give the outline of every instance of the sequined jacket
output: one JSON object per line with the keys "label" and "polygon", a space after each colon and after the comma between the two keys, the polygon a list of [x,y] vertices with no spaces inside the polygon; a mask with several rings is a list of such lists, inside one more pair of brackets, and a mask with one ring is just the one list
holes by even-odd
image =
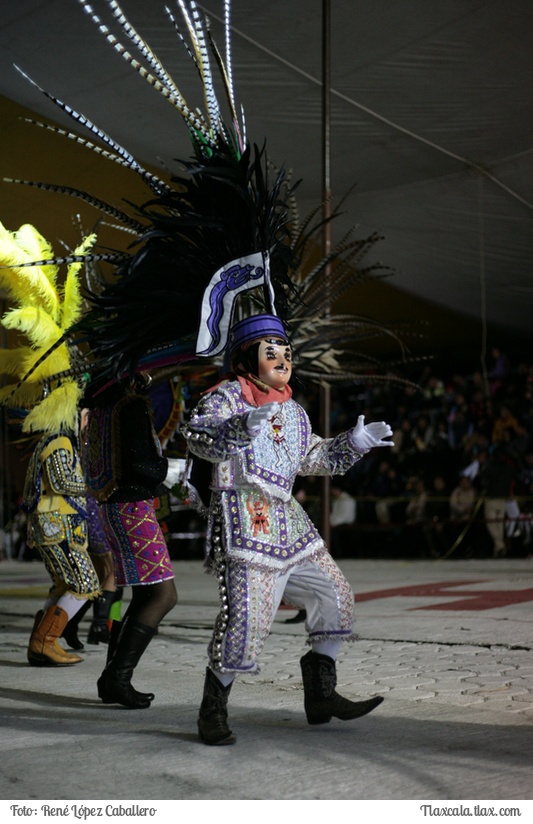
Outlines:
{"label": "sequined jacket", "polygon": [[343,474],[362,457],[352,448],[345,432],[332,439],[323,439],[313,433],[306,411],[292,399],[281,404],[279,413],[264,426],[256,439],[250,436],[245,429],[245,415],[254,408],[244,401],[238,381],[227,381],[203,398],[194,411],[183,432],[190,453],[212,463],[211,496],[208,525],[208,553],[212,550],[221,536],[224,549],[228,556],[242,559],[254,564],[282,568],[288,567],[324,546],[321,537],[304,510],[291,494],[296,475],[324,475]]}
{"label": "sequined jacket", "polygon": [[152,423],[151,407],[146,396],[131,394],[124,397],[117,402],[102,407],[89,410],[84,456],[86,487],[99,503],[147,500],[157,496],[159,486],[165,479],[168,469],[168,460],[162,456],[159,442]]}
{"label": "sequined jacket", "polygon": [[87,521],[85,485],[76,447],[71,437],[66,432],[53,435],[45,435],[39,441],[31,457],[26,476],[22,500],[22,508],[28,515],[28,546],[54,545],[66,541],[72,548],[83,549],[87,548]]}

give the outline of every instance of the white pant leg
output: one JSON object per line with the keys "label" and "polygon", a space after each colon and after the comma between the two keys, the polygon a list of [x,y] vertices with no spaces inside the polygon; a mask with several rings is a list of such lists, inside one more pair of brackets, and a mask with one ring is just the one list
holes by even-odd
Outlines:
{"label": "white pant leg", "polygon": [[226,612],[221,610],[209,648],[210,667],[216,672],[258,672],[258,661],[282,598],[288,603],[307,611],[306,625],[310,644],[328,640],[356,640],[353,632],[354,614],[354,594],[348,582],[328,552],[324,551],[296,565],[286,572],[252,566],[242,562],[228,560],[225,581],[228,601],[227,618],[221,618]]}
{"label": "white pant leg", "polygon": [[331,556],[325,551],[293,567],[290,571],[283,598],[285,602],[306,610],[306,628],[309,634],[309,643],[318,642],[328,639],[351,640],[355,638],[353,631],[354,617],[354,595],[351,586]]}

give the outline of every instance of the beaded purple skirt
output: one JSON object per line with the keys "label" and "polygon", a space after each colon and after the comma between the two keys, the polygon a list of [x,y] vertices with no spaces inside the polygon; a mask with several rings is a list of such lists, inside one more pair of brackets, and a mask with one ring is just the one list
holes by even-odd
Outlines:
{"label": "beaded purple skirt", "polygon": [[111,552],[111,548],[103,525],[100,511],[100,507],[96,500],[91,496],[87,494],[86,502],[89,548],[90,553],[101,555]]}
{"label": "beaded purple skirt", "polygon": [[115,582],[117,586],[150,585],[175,578],[167,546],[153,507],[153,500],[142,500],[134,502],[106,503],[100,506],[102,521],[112,550],[115,574]]}

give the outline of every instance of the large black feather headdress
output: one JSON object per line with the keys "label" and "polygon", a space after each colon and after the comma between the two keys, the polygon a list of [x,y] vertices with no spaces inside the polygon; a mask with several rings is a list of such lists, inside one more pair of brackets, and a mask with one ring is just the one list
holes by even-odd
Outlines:
{"label": "large black feather headdress", "polygon": [[[87,352],[87,366],[100,384],[144,366],[162,365],[201,356],[216,356],[224,351],[229,324],[238,316],[235,299],[252,288],[241,312],[268,312],[279,316],[292,336],[292,342],[307,377],[313,380],[346,379],[368,371],[368,363],[357,344],[371,335],[392,333],[379,323],[356,317],[330,317],[333,305],[353,283],[376,275],[372,267],[361,267],[361,260],[379,238],[376,234],[365,240],[343,239],[333,253],[302,274],[306,245],[315,237],[321,222],[310,220],[299,226],[294,205],[294,190],[282,169],[274,170],[267,157],[265,146],[248,143],[243,115],[238,115],[234,97],[230,29],[230,0],[224,0],[225,56],[221,55],[212,38],[208,23],[193,0],[177,0],[187,37],[168,8],[167,12],[180,42],[197,69],[204,98],[204,112],[190,107],[174,80],[113,0],[106,0],[112,19],[135,53],[131,54],[85,0],[78,1],[116,52],[177,110],[191,137],[193,156],[181,161],[179,173],[167,180],[148,171],[122,146],[85,117],[48,92],[40,89],[53,103],[97,139],[96,143],[64,130],[46,126],[138,175],[151,193],[144,202],[127,210],[116,208],[96,196],[74,188],[27,181],[13,181],[81,197],[135,236],[126,254],[102,252],[91,257],[114,265],[113,277],[100,292],[89,295],[91,310],[67,331],[67,337]],[[323,290],[323,274],[328,268],[328,291]]]}
{"label": "large black feather headdress", "polygon": [[[202,301],[215,273],[227,266],[247,271],[251,255],[263,272],[262,279],[254,278],[249,287],[260,287],[260,300],[268,310],[283,312],[292,285],[288,273],[290,254],[287,199],[288,191],[283,170],[272,174],[264,147],[250,146],[246,141],[244,123],[236,115],[228,38],[224,61],[210,35],[208,23],[192,0],[178,2],[188,35],[188,43],[171,12],[167,10],[178,37],[198,70],[205,102],[205,113],[190,108],[174,81],[113,0],[107,4],[116,22],[138,52],[137,59],[122,45],[88,3],[80,0],[81,4],[119,55],[177,109],[190,134],[194,157],[181,162],[181,172],[167,182],[144,169],[127,150],[85,117],[50,93],[40,89],[53,103],[96,137],[105,148],[63,130],[55,130],[137,174],[149,188],[152,196],[128,213],[76,188],[24,181],[16,181],[80,197],[137,235],[127,254],[100,254],[97,259],[111,262],[115,268],[114,277],[101,292],[90,296],[91,310],[68,332],[76,342],[87,346],[93,366],[119,375],[135,369],[139,362],[194,356]],[[223,93],[225,117],[215,87],[215,77]],[[220,344],[204,354],[218,354],[225,346]],[[230,2],[223,3],[228,27]]]}

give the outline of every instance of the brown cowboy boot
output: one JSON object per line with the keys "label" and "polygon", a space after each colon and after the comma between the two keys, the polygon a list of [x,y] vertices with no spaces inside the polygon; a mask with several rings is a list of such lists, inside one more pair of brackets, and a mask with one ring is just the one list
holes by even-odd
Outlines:
{"label": "brown cowboy boot", "polygon": [[31,638],[37,629],[43,617],[44,613],[44,612],[41,608],[35,615],[30,637]]}
{"label": "brown cowboy boot", "polygon": [[384,700],[380,695],[370,699],[354,702],[339,695],[335,689],[337,680],[335,661],[328,656],[310,651],[300,660],[304,689],[304,703],[308,724],[316,724],[327,723],[334,717],[343,720],[351,720],[362,716],[370,712]]}
{"label": "brown cowboy boot", "polygon": [[61,635],[68,621],[67,613],[58,606],[50,606],[41,619],[32,632],[29,643],[27,655],[28,661],[32,666],[66,666],[78,663],[83,660],[80,656],[68,653],[61,647],[57,640]]}

